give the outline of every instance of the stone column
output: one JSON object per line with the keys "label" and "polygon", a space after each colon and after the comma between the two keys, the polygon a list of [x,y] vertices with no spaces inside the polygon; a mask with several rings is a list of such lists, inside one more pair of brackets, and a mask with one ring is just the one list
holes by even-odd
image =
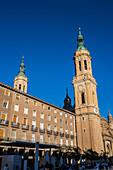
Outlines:
{"label": "stone column", "polygon": [[38,168],[38,162],[39,150],[39,142],[36,142],[35,147],[36,147],[35,158],[35,168],[33,169],[37,170]]}

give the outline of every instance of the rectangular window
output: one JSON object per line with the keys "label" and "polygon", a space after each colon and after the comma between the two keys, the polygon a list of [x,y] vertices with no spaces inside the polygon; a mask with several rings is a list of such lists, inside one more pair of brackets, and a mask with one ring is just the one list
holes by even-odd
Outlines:
{"label": "rectangular window", "polygon": [[26,106],[24,109],[24,113],[27,114],[28,114],[28,108]]}
{"label": "rectangular window", "polygon": [[67,117],[67,114],[65,114],[65,117]]}
{"label": "rectangular window", "polygon": [[60,145],[63,145],[63,139],[60,139]]}
{"label": "rectangular window", "polygon": [[24,130],[22,133],[22,140],[25,141],[26,141],[26,132]]}
{"label": "rectangular window", "polygon": [[44,115],[45,114],[41,113],[41,118],[44,119]]}
{"label": "rectangular window", "polygon": [[29,101],[29,99],[27,98],[25,98],[25,102],[28,103]]}
{"label": "rectangular window", "polygon": [[7,90],[6,89],[5,94],[6,96],[10,96],[10,92]]}
{"label": "rectangular window", "polygon": [[27,125],[27,118],[24,118],[23,123],[25,125]]}
{"label": "rectangular window", "polygon": [[32,142],[35,142],[35,135],[36,134],[32,133]]}
{"label": "rectangular window", "polygon": [[6,108],[8,108],[8,101],[5,100],[3,103],[3,107]]}
{"label": "rectangular window", "polygon": [[32,120],[32,126],[35,127],[36,127],[36,121],[34,120]]}
{"label": "rectangular window", "polygon": [[63,129],[61,127],[60,129],[60,133],[63,133]]}
{"label": "rectangular window", "polygon": [[34,106],[37,106],[37,102],[35,100],[34,102]]}
{"label": "rectangular window", "polygon": [[20,97],[17,93],[16,95],[16,99],[18,99],[19,101]]}
{"label": "rectangular window", "polygon": [[87,69],[87,62],[88,61],[84,60],[84,67],[86,71]]}
{"label": "rectangular window", "polygon": [[16,130],[12,130],[11,135],[12,139],[16,139]]}
{"label": "rectangular window", "polygon": [[60,119],[60,124],[62,124],[62,119]]}
{"label": "rectangular window", "polygon": [[56,109],[55,108],[54,113],[56,113]]}
{"label": "rectangular window", "polygon": [[57,131],[57,127],[55,125],[54,130],[55,133]]}
{"label": "rectangular window", "polygon": [[68,140],[66,140],[66,146],[68,146]]}
{"label": "rectangular window", "polygon": [[44,108],[44,104],[41,104],[41,108],[43,109]]}
{"label": "rectangular window", "polygon": [[36,116],[36,110],[33,110],[33,116],[37,117]]}
{"label": "rectangular window", "polygon": [[40,143],[43,143],[43,136],[44,135],[40,134]]}
{"label": "rectangular window", "polygon": [[48,115],[48,121],[51,121],[51,117],[52,116]]}
{"label": "rectangular window", "polygon": [[48,111],[50,111],[50,107],[48,107]]}
{"label": "rectangular window", "polygon": [[41,121],[40,125],[40,129],[43,130],[44,126],[43,128],[43,123]]}
{"label": "rectangular window", "polygon": [[81,72],[81,61],[79,61],[79,69]]}
{"label": "rectangular window", "polygon": [[14,123],[17,123],[17,117],[18,116],[14,115],[13,120]]}
{"label": "rectangular window", "polygon": [[72,119],[72,116],[70,116],[70,119]]}
{"label": "rectangular window", "polygon": [[70,123],[71,128],[72,127],[72,123]]}
{"label": "rectangular window", "polygon": [[68,134],[68,130],[66,128],[66,134]]}
{"label": "rectangular window", "polygon": [[48,124],[48,131],[50,131],[50,124]]}
{"label": "rectangular window", "polygon": [[71,145],[73,148],[73,141],[71,141]]}
{"label": "rectangular window", "polygon": [[62,112],[60,112],[60,116],[62,116]]}
{"label": "rectangular window", "polygon": [[18,111],[19,109],[19,105],[17,104],[15,104],[14,109],[14,111]]}
{"label": "rectangular window", "polygon": [[1,114],[1,119],[5,121],[7,117],[7,114],[3,112]]}
{"label": "rectangular window", "polygon": [[57,122],[57,118],[55,116],[54,121],[56,124]]}
{"label": "rectangular window", "polygon": [[68,123],[66,119],[65,123],[66,127]]}
{"label": "rectangular window", "polygon": [[73,135],[73,131],[71,129],[71,135]]}
{"label": "rectangular window", "polygon": [[1,128],[0,131],[0,139],[3,139],[4,135],[4,129]]}

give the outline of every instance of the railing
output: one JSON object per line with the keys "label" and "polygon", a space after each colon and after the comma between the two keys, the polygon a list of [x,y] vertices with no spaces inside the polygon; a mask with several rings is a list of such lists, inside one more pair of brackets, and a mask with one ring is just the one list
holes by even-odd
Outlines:
{"label": "railing", "polygon": [[67,138],[69,138],[69,134],[66,133],[65,136]]}
{"label": "railing", "polygon": [[9,122],[10,121],[0,119],[0,124],[8,126]]}
{"label": "railing", "polygon": [[53,135],[52,134],[52,130],[47,130],[47,134]]}
{"label": "railing", "polygon": [[35,127],[33,124],[31,127],[31,131],[36,131],[37,132],[38,131],[38,127]]}
{"label": "railing", "polygon": [[56,131],[54,131],[54,135],[57,136],[58,136],[58,132]]}
{"label": "railing", "polygon": [[60,136],[63,137],[64,137],[64,133],[60,132]]}
{"label": "railing", "polygon": [[71,139],[74,139],[74,135],[70,135]]}
{"label": "railing", "polygon": [[29,129],[29,125],[26,125],[22,124],[22,129],[30,130]]}
{"label": "railing", "polygon": [[11,126],[17,128],[19,128],[20,124],[21,123],[11,122]]}
{"label": "railing", "polygon": [[45,133],[45,129],[40,129],[42,128],[39,129],[40,133]]}

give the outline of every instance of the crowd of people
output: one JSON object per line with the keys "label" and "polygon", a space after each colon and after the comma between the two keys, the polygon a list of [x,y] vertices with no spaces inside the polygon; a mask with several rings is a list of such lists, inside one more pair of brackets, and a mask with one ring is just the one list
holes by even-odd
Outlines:
{"label": "crowd of people", "polygon": [[44,167],[43,165],[38,169],[43,170],[86,170],[84,169],[88,170],[90,169],[97,170],[112,170],[113,168],[111,162],[108,162],[108,163],[104,161],[105,162],[101,162],[97,161],[98,162],[86,163],[86,162],[78,164],[72,165],[74,166],[65,164],[61,165],[60,163],[56,163],[56,164],[55,168],[53,168],[52,164],[49,164],[48,161]]}

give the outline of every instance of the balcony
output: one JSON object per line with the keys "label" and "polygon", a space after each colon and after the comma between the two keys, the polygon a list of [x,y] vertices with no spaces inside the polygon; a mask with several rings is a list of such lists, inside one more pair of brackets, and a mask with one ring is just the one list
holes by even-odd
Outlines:
{"label": "balcony", "polygon": [[52,134],[52,130],[47,130],[47,134],[53,135]]}
{"label": "balcony", "polygon": [[54,131],[54,135],[57,136],[58,136],[58,132],[56,131]]}
{"label": "balcony", "polygon": [[31,131],[33,131],[37,132],[38,131],[38,127],[35,127],[33,124],[31,127]]}
{"label": "balcony", "polygon": [[0,124],[6,126],[8,126],[9,122],[10,121],[0,119]]}
{"label": "balcony", "polygon": [[64,133],[60,132],[60,136],[63,137],[64,137]]}
{"label": "balcony", "polygon": [[45,129],[41,129],[40,127],[39,132],[41,133],[45,133]]}
{"label": "balcony", "polygon": [[69,134],[66,133],[65,136],[67,138],[69,138]]}
{"label": "balcony", "polygon": [[11,122],[11,126],[15,128],[19,128],[20,124],[21,123]]}
{"label": "balcony", "polygon": [[22,129],[29,130],[29,125],[26,125],[22,124]]}
{"label": "balcony", "polygon": [[70,135],[71,139],[74,139],[74,135]]}

